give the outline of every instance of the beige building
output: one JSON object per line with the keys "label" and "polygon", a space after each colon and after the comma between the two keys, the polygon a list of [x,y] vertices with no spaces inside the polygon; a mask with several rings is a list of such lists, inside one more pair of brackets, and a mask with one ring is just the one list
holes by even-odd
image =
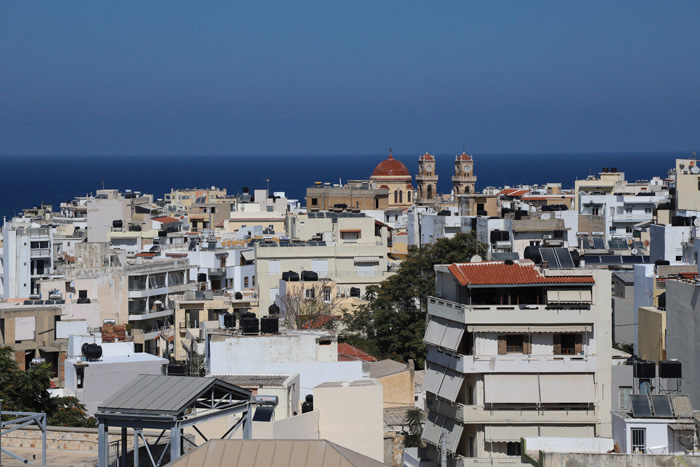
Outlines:
{"label": "beige building", "polygon": [[415,400],[415,373],[413,361],[410,359],[408,364],[401,363],[388,359],[378,361],[369,363],[369,376],[379,381],[383,388],[383,408],[406,407],[413,407]]}
{"label": "beige building", "polygon": [[348,181],[346,185],[340,186],[328,183],[316,182],[313,187],[307,188],[306,195],[306,205],[309,212],[325,211],[333,209],[337,205],[343,205],[352,209],[367,210],[381,210],[389,208],[389,190],[386,188],[372,188],[369,181]]}
{"label": "beige building", "polygon": [[407,208],[414,204],[414,189],[412,185],[412,178],[408,169],[403,163],[396,159],[394,159],[391,153],[388,158],[380,163],[376,166],[370,179],[371,183],[374,188],[385,188],[389,191],[388,208],[392,209],[399,208]]}
{"label": "beige building", "polygon": [[227,198],[227,190],[224,188],[211,187],[206,189],[200,189],[196,188],[190,189],[171,189],[171,193],[165,193],[164,198],[166,203],[176,208],[186,210],[193,204],[199,200],[206,203],[219,199]]}
{"label": "beige building", "polygon": [[480,215],[490,217],[500,217],[501,213],[501,209],[500,198],[498,194],[465,194],[457,196],[458,211],[460,216],[475,216]]}
{"label": "beige building", "polygon": [[473,194],[476,193],[475,187],[476,179],[473,168],[474,162],[472,157],[464,152],[455,157],[455,173],[452,178],[453,186],[453,192],[454,196]]}
{"label": "beige building", "polygon": [[676,159],[676,200],[675,209],[679,211],[700,211],[700,166],[695,159]]}
{"label": "beige building", "polygon": [[417,204],[433,204],[437,202],[437,186],[438,178],[436,166],[436,161],[434,156],[427,152],[419,157],[419,162],[418,175],[416,176],[417,190]]}
{"label": "beige building", "polygon": [[583,180],[576,180],[574,190],[574,201],[576,208],[580,211],[579,207],[581,203],[580,193],[587,193],[612,194],[624,191],[625,181],[625,177],[624,172],[619,172],[615,169],[608,169],[606,168],[596,176],[590,176]]}
{"label": "beige building", "polygon": [[611,437],[611,280],[609,271],[541,270],[529,261],[454,264],[436,267],[436,296],[429,298],[426,336],[428,368],[424,385],[428,417],[423,434],[431,461],[439,461],[440,434],[445,430],[449,465],[521,465],[520,440],[524,436],[586,437]]}

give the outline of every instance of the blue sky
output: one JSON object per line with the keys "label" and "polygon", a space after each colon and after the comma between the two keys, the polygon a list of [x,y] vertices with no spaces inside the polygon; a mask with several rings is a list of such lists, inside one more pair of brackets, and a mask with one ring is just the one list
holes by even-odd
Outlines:
{"label": "blue sky", "polygon": [[469,153],[529,153],[696,150],[700,125],[700,37],[697,26],[700,1],[613,1],[461,1],[252,2],[171,0],[138,2],[1,2],[0,14],[0,154],[146,155],[151,154],[384,154],[390,145],[398,153],[457,153],[465,143]]}

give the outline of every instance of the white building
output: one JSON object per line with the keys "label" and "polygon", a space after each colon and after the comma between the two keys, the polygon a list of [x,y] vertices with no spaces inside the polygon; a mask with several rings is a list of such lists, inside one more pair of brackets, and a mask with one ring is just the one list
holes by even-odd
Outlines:
{"label": "white building", "polygon": [[529,261],[456,264],[436,267],[436,296],[429,298],[426,336],[428,369],[424,386],[429,413],[423,434],[431,461],[438,461],[441,432],[446,431],[449,465],[520,464],[520,438],[527,436],[549,436],[572,437],[610,436],[611,380],[611,312],[610,275],[609,271],[541,270]]}

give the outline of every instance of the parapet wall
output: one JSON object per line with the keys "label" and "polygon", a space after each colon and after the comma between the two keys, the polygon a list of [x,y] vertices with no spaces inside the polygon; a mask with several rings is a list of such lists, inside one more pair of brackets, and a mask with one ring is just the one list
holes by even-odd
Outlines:
{"label": "parapet wall", "polygon": [[651,455],[629,454],[590,454],[568,453],[546,453],[543,455],[541,467],[584,467],[588,466],[605,467],[653,467],[657,466],[672,467],[700,467],[700,456],[680,455]]}
{"label": "parapet wall", "polygon": [[[98,430],[89,428],[55,427],[47,427],[47,450],[56,450],[80,452],[97,452],[98,442]],[[3,435],[2,444],[3,448],[35,448],[40,449],[42,445],[42,431],[38,428],[28,427]],[[154,443],[158,437],[159,432],[152,432],[144,431],[145,436],[149,443]],[[121,433],[119,429],[110,430],[110,442],[121,440]],[[127,437],[129,446],[133,446],[133,437],[130,433]],[[166,443],[169,436],[167,431],[163,437]]]}

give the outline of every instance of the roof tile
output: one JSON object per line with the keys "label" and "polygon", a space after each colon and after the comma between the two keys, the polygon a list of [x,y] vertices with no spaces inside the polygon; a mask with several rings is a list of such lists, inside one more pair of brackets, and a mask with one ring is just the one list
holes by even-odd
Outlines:
{"label": "roof tile", "polygon": [[550,284],[570,283],[571,284],[594,283],[593,276],[545,276],[533,264],[527,265],[517,262],[510,264],[503,262],[483,262],[479,263],[471,263],[453,264],[448,267],[449,270],[462,285],[496,285],[505,284],[509,285]]}

